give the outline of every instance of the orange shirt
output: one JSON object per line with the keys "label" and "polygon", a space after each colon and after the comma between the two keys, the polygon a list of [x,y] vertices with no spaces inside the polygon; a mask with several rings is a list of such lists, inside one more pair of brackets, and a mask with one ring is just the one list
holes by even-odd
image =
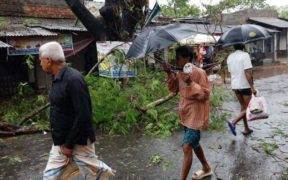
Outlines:
{"label": "orange shirt", "polygon": [[[199,130],[206,128],[208,126],[209,112],[209,99],[210,91],[208,79],[205,71],[193,65],[193,70],[191,74],[186,74],[182,72],[177,73],[175,78],[172,74],[168,76],[167,81],[168,87],[170,91],[175,93],[179,93],[180,97],[179,108],[179,115],[181,124],[187,127],[192,129]],[[192,81],[190,84],[186,84],[188,77]]]}

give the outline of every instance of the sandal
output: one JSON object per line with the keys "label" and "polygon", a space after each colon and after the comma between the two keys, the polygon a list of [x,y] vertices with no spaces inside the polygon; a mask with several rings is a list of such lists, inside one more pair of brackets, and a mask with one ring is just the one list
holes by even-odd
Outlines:
{"label": "sandal", "polygon": [[251,129],[250,128],[248,132],[243,132],[241,133],[245,136],[247,136],[253,133],[253,130]]}
{"label": "sandal", "polygon": [[203,177],[211,176],[213,173],[211,169],[209,172],[206,172],[202,170],[198,170],[197,172],[193,173],[192,179],[199,180],[205,178]]}
{"label": "sandal", "polygon": [[227,124],[228,122],[228,126],[230,129],[231,133],[235,136],[237,135],[236,131],[236,127],[233,125],[232,124],[232,123],[228,121]]}

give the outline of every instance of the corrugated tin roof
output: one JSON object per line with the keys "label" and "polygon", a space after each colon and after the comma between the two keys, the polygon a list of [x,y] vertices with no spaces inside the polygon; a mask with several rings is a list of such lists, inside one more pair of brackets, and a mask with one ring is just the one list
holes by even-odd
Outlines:
{"label": "corrugated tin roof", "polygon": [[193,31],[199,32],[200,33],[207,34],[209,30],[209,33],[217,34],[221,34],[225,32],[231,28],[228,26],[223,26],[219,27],[221,26],[214,24],[190,24],[194,26]]}
{"label": "corrugated tin roof", "polygon": [[252,17],[254,18],[249,18],[248,21],[258,23],[265,25],[266,25],[278,28],[288,28],[288,21],[283,20],[278,18],[266,17]]}
{"label": "corrugated tin roof", "polygon": [[[281,32],[281,31],[274,29],[269,28],[261,26],[262,25],[257,25],[260,26],[265,29],[270,33],[272,33]],[[235,27],[239,25],[241,24],[239,24],[237,25],[225,25],[231,28],[234,27]]]}
{"label": "corrugated tin roof", "polygon": [[42,25],[38,26],[49,30],[53,30],[68,31],[83,31],[81,32],[87,31],[86,28],[82,27],[73,26],[63,25]]}
{"label": "corrugated tin roof", "polygon": [[75,26],[76,19],[61,19],[35,18],[15,17],[9,16],[11,17],[5,17],[5,21],[10,23],[5,27],[1,27],[0,30],[0,37],[9,36],[51,36],[58,35],[54,32],[50,32],[54,30],[57,31],[70,31],[85,32],[87,31],[84,26],[80,22]]}
{"label": "corrugated tin roof", "polygon": [[49,31],[45,29],[38,27],[26,27],[36,32],[38,35],[43,36],[57,36],[58,34],[54,32]]}
{"label": "corrugated tin roof", "polygon": [[6,28],[5,29],[5,30],[0,31],[0,37],[7,37],[24,36],[55,36],[58,34],[41,28],[34,28],[22,26],[10,26]]}
{"label": "corrugated tin roof", "polygon": [[5,43],[1,41],[0,42],[0,48],[5,48],[12,47],[10,45]]}

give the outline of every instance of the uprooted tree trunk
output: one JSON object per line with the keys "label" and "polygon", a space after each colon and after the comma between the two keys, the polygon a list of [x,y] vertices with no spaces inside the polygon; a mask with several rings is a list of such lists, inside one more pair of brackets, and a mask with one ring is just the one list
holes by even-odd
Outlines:
{"label": "uprooted tree trunk", "polygon": [[140,25],[140,28],[144,21],[147,14],[148,6],[148,0],[122,0],[124,1],[116,0],[106,0],[104,6],[100,10],[101,17],[96,17],[92,14],[87,9],[79,0],[65,0],[69,7],[75,15],[82,23],[91,34],[95,37],[96,41],[103,40],[109,40],[126,41],[132,38],[136,30],[136,26]]}

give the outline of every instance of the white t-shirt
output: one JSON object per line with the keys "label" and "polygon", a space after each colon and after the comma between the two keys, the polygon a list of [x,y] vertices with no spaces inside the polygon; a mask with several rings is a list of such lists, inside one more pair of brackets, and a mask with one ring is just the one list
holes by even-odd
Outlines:
{"label": "white t-shirt", "polygon": [[250,86],[247,79],[245,75],[245,70],[248,69],[252,68],[252,65],[250,57],[248,53],[240,50],[236,50],[235,52],[229,55],[227,60],[228,70],[230,72],[231,76],[231,85],[232,89],[243,89],[250,88]]}

